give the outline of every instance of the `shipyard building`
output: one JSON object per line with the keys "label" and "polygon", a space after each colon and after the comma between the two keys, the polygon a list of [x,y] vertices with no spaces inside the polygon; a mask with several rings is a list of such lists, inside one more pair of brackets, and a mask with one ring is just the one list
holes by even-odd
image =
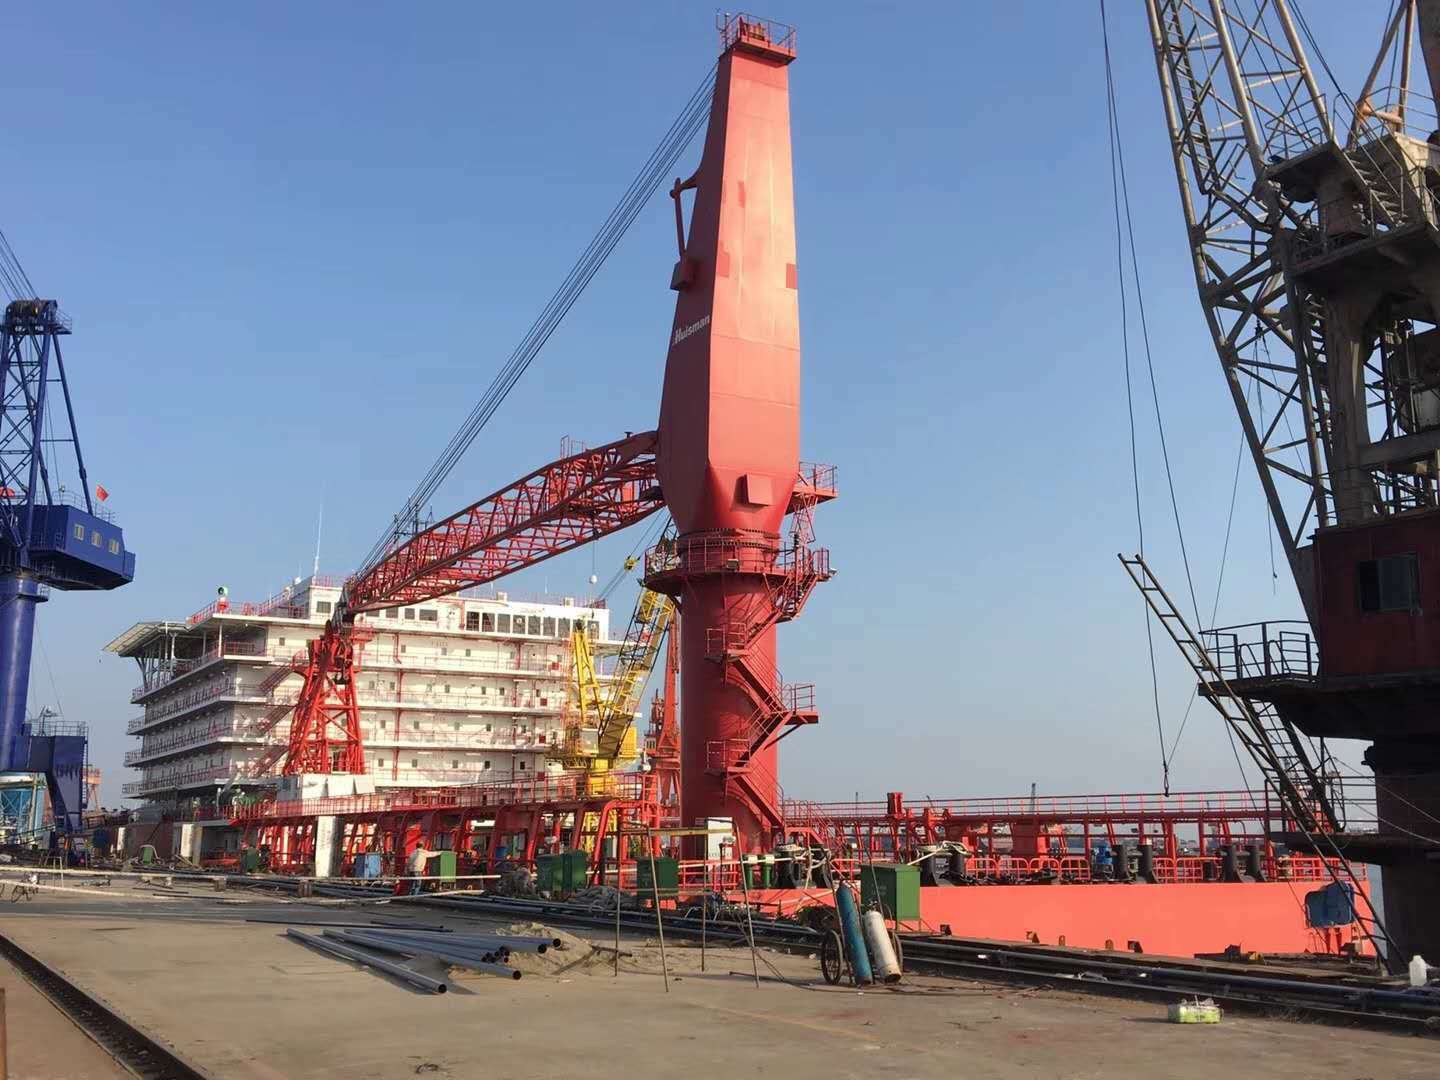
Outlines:
{"label": "shipyard building", "polygon": [[[569,642],[575,629],[582,627],[601,656],[614,651],[607,608],[562,597],[524,602],[499,592],[463,594],[360,616],[363,640],[357,682],[367,771],[376,789],[425,788],[524,778],[549,769],[548,752],[560,741],[574,683]],[[129,699],[140,710],[126,725],[139,744],[125,755],[125,764],[140,776],[124,785],[124,794],[152,813],[222,807],[275,783],[289,734],[290,715],[303,679],[291,664],[322,631],[340,595],[340,579],[315,576],[297,581],[262,603],[242,603],[223,596],[184,620],[139,622],[111,641],[106,650],[136,660],[142,677]]]}

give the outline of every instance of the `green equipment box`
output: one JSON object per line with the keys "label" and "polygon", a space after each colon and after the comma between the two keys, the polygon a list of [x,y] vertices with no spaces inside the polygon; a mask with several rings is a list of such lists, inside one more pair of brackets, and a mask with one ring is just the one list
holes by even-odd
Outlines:
{"label": "green equipment box", "polygon": [[920,875],[918,867],[901,864],[867,864],[860,867],[862,909],[869,910],[877,902],[886,918],[904,922],[915,921],[920,918]]}
{"label": "green equipment box", "polygon": [[454,881],[457,873],[456,853],[452,851],[441,851],[431,854],[426,863],[426,876],[442,880]]}
{"label": "green equipment box", "polygon": [[652,860],[646,856],[641,856],[636,860],[637,872],[637,895],[642,899],[653,898],[657,895],[662,899],[675,899],[679,892],[679,860],[669,857],[654,857],[652,874]]}
{"label": "green equipment box", "polygon": [[557,853],[536,856],[537,884],[538,891],[556,895],[568,895],[584,889],[589,885],[589,857],[585,851],[564,851]]}
{"label": "green equipment box", "polygon": [[260,853],[258,849],[246,848],[239,851],[239,868],[242,873],[248,874],[258,872],[260,865]]}

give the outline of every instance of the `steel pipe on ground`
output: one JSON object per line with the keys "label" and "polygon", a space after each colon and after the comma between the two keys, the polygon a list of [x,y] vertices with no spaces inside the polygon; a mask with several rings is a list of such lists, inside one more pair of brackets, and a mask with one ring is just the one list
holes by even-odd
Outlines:
{"label": "steel pipe on ground", "polygon": [[340,943],[319,937],[291,928],[286,935],[312,947],[372,968],[390,975],[432,993],[445,993],[448,987],[445,981],[426,976],[404,965],[391,962]]}
{"label": "steel pipe on ground", "polygon": [[[455,951],[435,945],[405,941],[397,941],[350,935],[345,935],[341,940],[376,949],[414,957],[432,957],[455,967],[461,967],[514,980],[519,980],[523,976],[519,970],[497,962],[493,957],[486,959],[486,954]],[[337,936],[343,933],[330,931],[325,936]]]}
{"label": "steel pipe on ground", "polygon": [[[533,952],[542,954],[552,947],[558,947],[560,939],[510,937],[502,935],[474,934],[463,932],[446,933],[443,939],[446,945],[452,948],[462,944],[468,946],[483,946],[498,949],[502,948],[512,952]],[[435,932],[415,931],[407,929],[393,931],[388,927],[373,931],[390,937],[420,941],[436,940]]]}

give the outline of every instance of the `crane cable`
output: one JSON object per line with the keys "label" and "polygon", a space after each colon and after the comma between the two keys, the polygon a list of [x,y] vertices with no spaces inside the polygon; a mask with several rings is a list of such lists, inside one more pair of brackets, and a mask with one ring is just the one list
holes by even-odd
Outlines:
{"label": "crane cable", "polygon": [[479,400],[395,517],[390,529],[375,543],[356,574],[363,575],[406,538],[411,527],[418,532],[420,517],[428,502],[484,428],[653,195],[672,172],[676,162],[708,119],[718,65],[713,65],[577,260]]}
{"label": "crane cable", "polygon": [[[1110,59],[1105,3],[1100,0],[1100,8],[1104,46],[1112,196],[1116,247],[1117,278],[1119,285],[1122,334],[1122,348],[1128,421],[1133,493],[1139,552],[1143,558],[1145,548],[1145,535],[1139,479],[1137,437],[1132,383],[1128,307],[1120,214],[1120,187],[1117,169],[1117,122],[1113,75]],[[1169,768],[1162,714],[1159,701],[1158,674],[1151,611],[1142,596],[1142,608],[1144,612],[1156,726],[1161,756],[1163,792],[1169,794]]]}
{"label": "crane cable", "polygon": [[[1144,556],[1144,526],[1139,480],[1137,438],[1131,372],[1129,314],[1125,258],[1128,237],[1129,269],[1133,278],[1142,340],[1172,513],[1197,630],[1202,624],[1173,475],[1158,388],[1141,281],[1120,126],[1108,27],[1106,0],[1098,0],[1106,81],[1107,112],[1118,281],[1120,285],[1122,345],[1131,449],[1132,477],[1140,554]],[[1153,636],[1152,614],[1147,603],[1144,607],[1151,674],[1153,704],[1161,756],[1163,791],[1169,795],[1170,756],[1167,751],[1158,687],[1158,672]],[[1244,779],[1244,771],[1231,730],[1225,726],[1235,760]]]}
{"label": "crane cable", "polygon": [[2,230],[0,232],[0,284],[12,300],[36,298],[38,295]]}

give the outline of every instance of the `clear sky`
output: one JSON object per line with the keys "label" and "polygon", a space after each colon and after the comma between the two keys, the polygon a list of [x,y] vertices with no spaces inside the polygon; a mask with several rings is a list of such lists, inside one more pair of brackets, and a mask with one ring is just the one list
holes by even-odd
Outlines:
{"label": "clear sky", "polygon": [[[2,225],[32,278],[76,319],[66,355],[92,479],[105,485],[138,559],[136,582],[110,595],[58,595],[42,609],[30,700],[89,722],[107,804],[118,803],[135,667],[100,650],[135,619],[185,617],[226,584],[237,599],[264,598],[310,564],[323,499],[322,568],[339,573],[360,559],[484,388],[714,58],[713,4],[376,5],[70,5],[63,16],[30,21],[6,63],[7,156]],[[1160,770],[1140,601],[1114,557],[1135,547],[1098,12],[1093,1],[842,5],[789,0],[765,14],[798,25],[800,57],[791,70],[804,370],[803,456],[838,464],[842,496],[816,517],[839,573],[779,637],[786,679],[816,682],[823,723],[785,742],[781,778],[788,794],[821,799],[904,790],[909,796],[1159,790]],[[1214,596],[1240,434],[1194,294],[1142,3],[1111,0],[1112,47],[1159,390],[1201,608]],[[655,199],[435,502],[448,513],[557,456],[562,435],[599,443],[654,424],[672,306],[673,216],[666,199]],[[1268,519],[1249,462],[1242,469],[1218,623],[1298,616],[1299,607],[1277,546],[1272,580]],[[1304,3],[1332,67],[1356,89],[1389,4]],[[1184,584],[1150,409],[1139,414],[1145,513],[1154,564],[1177,592]],[[1178,788],[1232,787],[1239,777],[1217,715],[1197,705],[1173,766]],[[591,572],[607,579],[636,539],[622,535],[523,574],[514,588],[581,594]],[[1190,692],[1183,662],[1159,642],[1163,718],[1173,737]]]}

